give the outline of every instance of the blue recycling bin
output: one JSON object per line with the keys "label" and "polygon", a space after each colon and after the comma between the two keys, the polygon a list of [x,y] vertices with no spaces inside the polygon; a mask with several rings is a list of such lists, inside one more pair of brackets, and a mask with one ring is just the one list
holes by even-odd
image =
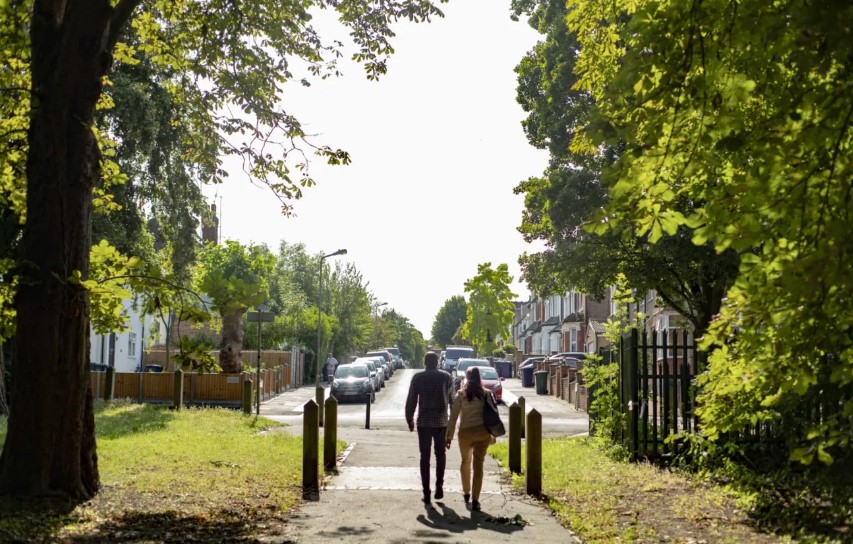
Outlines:
{"label": "blue recycling bin", "polygon": [[495,361],[496,369],[500,378],[512,378],[512,362],[508,361]]}
{"label": "blue recycling bin", "polygon": [[521,382],[523,387],[534,387],[534,380],[533,376],[535,369],[534,365],[529,365],[520,369],[521,377]]}

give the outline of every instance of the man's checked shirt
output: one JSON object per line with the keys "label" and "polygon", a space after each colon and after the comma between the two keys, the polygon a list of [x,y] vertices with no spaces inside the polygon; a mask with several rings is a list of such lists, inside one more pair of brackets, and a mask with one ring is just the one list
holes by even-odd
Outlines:
{"label": "man's checked shirt", "polygon": [[447,426],[448,420],[449,408],[452,402],[453,379],[447,372],[437,369],[427,369],[418,373],[412,378],[405,408],[406,420],[410,427],[414,425],[415,408],[418,408],[417,427],[432,428],[442,428]]}

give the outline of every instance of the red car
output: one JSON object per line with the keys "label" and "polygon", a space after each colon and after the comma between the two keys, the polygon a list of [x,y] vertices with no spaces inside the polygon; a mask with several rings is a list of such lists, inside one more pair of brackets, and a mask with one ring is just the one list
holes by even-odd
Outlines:
{"label": "red car", "polygon": [[492,367],[478,366],[480,373],[482,383],[484,387],[492,392],[497,403],[502,402],[502,395],[503,391],[502,382],[504,378],[499,377],[496,369],[492,368]]}

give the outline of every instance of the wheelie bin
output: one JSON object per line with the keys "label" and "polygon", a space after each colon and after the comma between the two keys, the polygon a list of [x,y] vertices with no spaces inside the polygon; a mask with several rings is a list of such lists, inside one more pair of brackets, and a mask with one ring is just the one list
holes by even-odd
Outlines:
{"label": "wheelie bin", "polygon": [[535,371],[534,365],[529,365],[520,369],[521,377],[521,382],[523,387],[534,387],[534,380],[533,376]]}
{"label": "wheelie bin", "polygon": [[538,371],[534,373],[536,393],[540,395],[544,395],[547,394],[547,384],[549,372],[545,371]]}

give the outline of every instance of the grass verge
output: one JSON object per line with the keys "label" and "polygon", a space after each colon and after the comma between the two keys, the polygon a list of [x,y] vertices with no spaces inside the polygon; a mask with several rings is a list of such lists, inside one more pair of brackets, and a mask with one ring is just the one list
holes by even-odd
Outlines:
{"label": "grass verge", "polygon": [[[44,511],[5,511],[0,518],[0,541],[55,542],[250,542],[280,534],[284,527],[285,513],[301,499],[302,439],[284,432],[277,422],[224,409],[188,409],[178,412],[151,405],[116,403],[105,405],[101,403],[96,408],[96,427],[102,491],[92,500],[63,515]],[[5,422],[0,421],[0,445],[5,440]],[[339,453],[345,446],[344,441],[338,441]]]}
{"label": "grass verge", "polygon": [[[747,543],[793,542],[790,538],[757,531],[751,519],[738,506],[737,495],[729,489],[646,463],[632,463],[615,461],[593,446],[587,438],[543,439],[543,492],[546,502],[562,523],[580,537],[583,543],[668,542]],[[491,447],[490,452],[504,467],[508,466],[508,445],[504,442]],[[514,487],[524,490],[524,475],[512,475]]]}

